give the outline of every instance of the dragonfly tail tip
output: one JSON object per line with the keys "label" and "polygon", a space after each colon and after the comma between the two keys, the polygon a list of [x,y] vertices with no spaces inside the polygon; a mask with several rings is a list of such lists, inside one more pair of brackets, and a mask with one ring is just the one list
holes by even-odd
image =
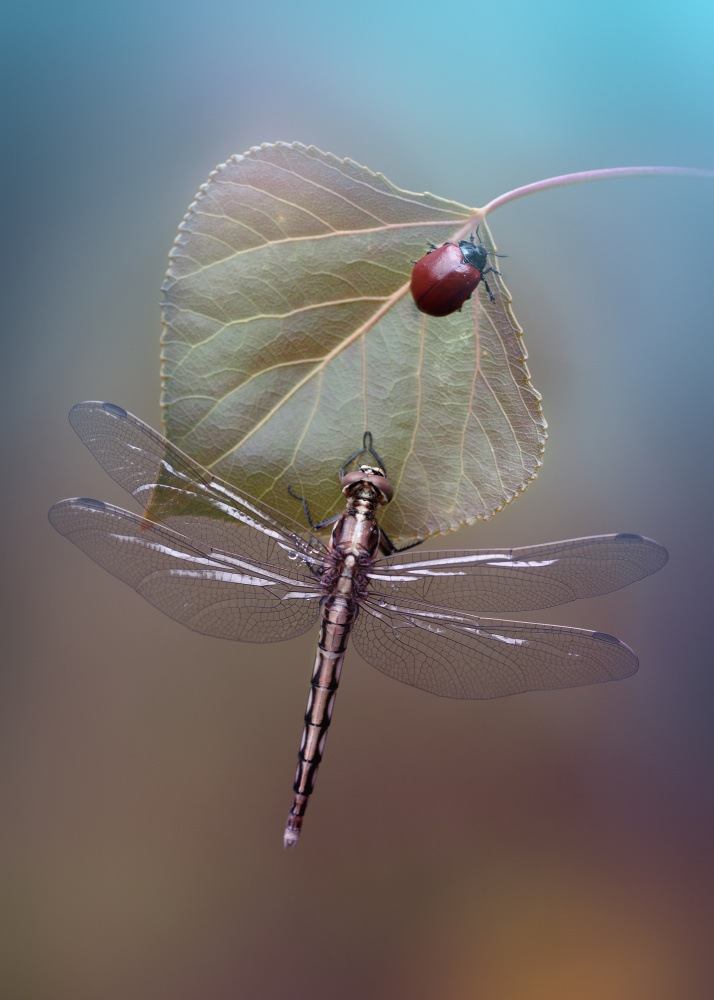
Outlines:
{"label": "dragonfly tail tip", "polygon": [[293,848],[297,845],[301,830],[305,811],[308,800],[308,796],[302,793],[296,791],[294,797],[293,804],[287,818],[284,833],[284,849]]}
{"label": "dragonfly tail tip", "polygon": [[296,847],[298,840],[298,833],[295,831],[285,829],[284,837],[283,842],[284,849],[293,849]]}

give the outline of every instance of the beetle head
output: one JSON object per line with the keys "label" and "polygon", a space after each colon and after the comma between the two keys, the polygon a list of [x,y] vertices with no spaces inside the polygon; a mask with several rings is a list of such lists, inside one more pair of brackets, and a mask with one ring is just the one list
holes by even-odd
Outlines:
{"label": "beetle head", "polygon": [[484,246],[480,244],[475,244],[473,234],[469,240],[463,240],[459,241],[459,248],[461,249],[465,262],[475,267],[480,271],[483,271],[486,265],[488,252]]}

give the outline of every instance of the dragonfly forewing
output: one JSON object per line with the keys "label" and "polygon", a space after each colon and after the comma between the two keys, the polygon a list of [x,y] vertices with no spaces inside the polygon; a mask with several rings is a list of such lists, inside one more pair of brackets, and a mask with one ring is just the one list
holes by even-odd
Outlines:
{"label": "dragonfly forewing", "polygon": [[150,427],[122,408],[112,404],[90,401],[75,405],[70,412],[70,422],[79,437],[110,476],[137,499],[149,516],[198,541],[261,561],[287,567],[295,559],[311,567],[314,573],[320,573],[326,550],[323,543],[298,523],[214,476]]}
{"label": "dragonfly forewing", "polygon": [[668,554],[665,548],[652,540],[636,534],[622,533],[582,538],[534,546],[496,550],[472,550],[396,553],[376,561],[368,576],[374,591],[389,598],[398,597],[473,612],[519,612],[552,607],[578,599],[599,596],[615,591],[659,570],[667,562]]}

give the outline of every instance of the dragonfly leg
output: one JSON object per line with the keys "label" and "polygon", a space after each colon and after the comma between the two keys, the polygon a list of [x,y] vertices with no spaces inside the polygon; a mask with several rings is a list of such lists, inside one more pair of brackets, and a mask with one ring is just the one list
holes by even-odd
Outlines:
{"label": "dragonfly leg", "polygon": [[301,501],[308,523],[313,530],[320,530],[329,525],[336,522],[341,515],[337,515],[322,522],[317,523],[313,522],[306,499],[293,492],[289,485],[287,488],[288,493],[294,498]]}
{"label": "dragonfly leg", "polygon": [[403,552],[416,546],[422,544],[423,539],[410,543],[407,545],[399,548],[395,546],[380,526],[380,536],[379,549],[386,555],[388,555],[399,552]]}
{"label": "dragonfly leg", "polygon": [[344,463],[340,470],[340,478],[344,478],[345,474],[345,470],[349,464],[361,455],[368,451],[376,459],[380,468],[386,473],[385,465],[376,451],[373,447],[373,440],[371,432],[365,431],[363,437],[363,447],[350,456]]}

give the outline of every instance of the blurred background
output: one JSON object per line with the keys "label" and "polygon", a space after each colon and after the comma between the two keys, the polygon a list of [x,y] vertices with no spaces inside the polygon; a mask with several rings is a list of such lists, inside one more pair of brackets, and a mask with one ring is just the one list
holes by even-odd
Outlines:
{"label": "blurred background", "polygon": [[451,547],[525,544],[614,531],[645,533],[669,547],[670,562],[660,574],[615,595],[543,613],[543,619],[615,633],[640,653],[640,673],[623,683],[480,703],[442,701],[389,681],[349,653],[324,764],[298,850],[281,847],[316,635],[273,646],[238,645],[193,635],[159,614],[51,530],[45,511],[62,496],[88,495],[127,504],[69,428],[65,414],[76,400],[108,398],[159,427],[159,290],[178,223],[214,165],[263,141],[300,140],[381,171],[398,186],[480,206],[510,188],[571,171],[642,163],[714,167],[712,9],[710,3],[505,1],[486,4],[285,2],[125,0],[122,4],[28,0],[5,4],[2,15],[3,173],[2,445],[4,453],[2,742],[5,997],[35,1000],[210,1000],[301,998],[316,1000],[707,1000],[711,997],[712,793],[711,489],[712,485],[712,245],[714,185],[707,180],[641,179],[572,187],[512,203],[489,218],[525,338],[551,434],[539,480],[497,518],[442,539]]}

